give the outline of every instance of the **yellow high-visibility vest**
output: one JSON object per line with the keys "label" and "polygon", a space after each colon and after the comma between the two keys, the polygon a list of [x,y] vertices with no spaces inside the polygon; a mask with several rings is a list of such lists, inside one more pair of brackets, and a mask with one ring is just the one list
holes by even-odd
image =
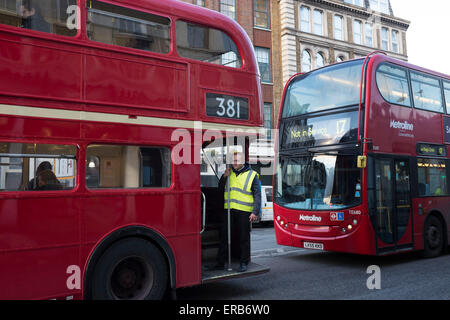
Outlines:
{"label": "yellow high-visibility vest", "polygon": [[[230,182],[230,209],[234,209],[246,212],[252,212],[254,203],[254,198],[251,189],[252,184],[254,179],[258,175],[254,170],[249,170],[236,176],[233,170],[229,176]],[[225,189],[224,200],[224,208],[228,210],[228,193]]]}

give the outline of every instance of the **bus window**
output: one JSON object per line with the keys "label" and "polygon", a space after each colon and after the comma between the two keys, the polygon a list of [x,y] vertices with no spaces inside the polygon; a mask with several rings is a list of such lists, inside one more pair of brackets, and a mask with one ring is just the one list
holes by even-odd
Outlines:
{"label": "bus window", "polygon": [[450,114],[450,82],[444,81],[443,80],[444,90],[445,99],[446,103],[447,113]]}
{"label": "bus window", "polygon": [[88,11],[87,32],[89,39],[99,42],[126,47],[166,54],[170,52],[170,19],[154,15],[93,0],[88,2]]}
{"label": "bus window", "polygon": [[22,191],[57,190],[71,189],[75,187],[76,183],[76,149],[74,146],[62,145],[32,144],[16,143],[0,143],[0,191]]}
{"label": "bus window", "polygon": [[[285,99],[282,116],[284,118],[294,117],[306,114],[359,104],[361,73],[363,60],[355,60],[339,64],[311,73],[304,74],[293,81],[288,87]],[[323,93],[326,89],[326,94]]]}
{"label": "bus window", "polygon": [[77,0],[5,0],[0,2],[0,23],[4,24],[33,30],[43,32],[67,36],[75,36],[77,32],[76,16],[77,12]]}
{"label": "bus window", "polygon": [[241,68],[242,62],[239,52],[235,44],[227,34],[219,30],[199,25],[189,22],[181,21],[177,21],[176,25],[177,43],[177,48],[179,55],[183,57],[210,63],[236,68]]}
{"label": "bus window", "polygon": [[421,109],[443,113],[443,106],[440,85],[438,80],[420,73],[411,72],[411,80],[413,92],[414,102],[415,107]]}
{"label": "bus window", "polygon": [[390,64],[383,64],[376,70],[376,81],[380,92],[383,97],[387,102],[399,105],[410,107],[411,103],[409,93],[409,88],[408,84],[407,73],[404,69],[394,66]]}
{"label": "bus window", "polygon": [[86,165],[86,183],[87,187],[92,189],[105,188],[121,188],[125,189],[142,188],[166,188],[170,186],[171,182],[171,167],[170,150],[167,148],[128,146],[110,145],[90,145],[87,150]]}
{"label": "bus window", "polygon": [[446,165],[444,160],[430,159],[418,159],[418,188],[419,196],[439,196],[448,195],[447,183],[446,176]]}

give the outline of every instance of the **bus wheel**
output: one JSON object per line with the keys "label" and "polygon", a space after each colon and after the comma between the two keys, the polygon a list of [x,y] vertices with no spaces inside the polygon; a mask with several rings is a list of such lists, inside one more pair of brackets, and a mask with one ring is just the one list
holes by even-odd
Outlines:
{"label": "bus wheel", "polygon": [[112,245],[101,257],[94,270],[92,281],[92,295],[93,299],[106,300],[136,300],[161,299],[165,292],[168,281],[167,263],[161,253],[153,244],[148,241],[141,239],[132,238],[120,241]]}
{"label": "bus wheel", "polygon": [[435,257],[440,255],[442,251],[444,243],[444,237],[442,224],[439,218],[435,216],[431,215],[425,221],[423,237],[424,241],[424,250],[422,256],[426,258],[430,258]]}

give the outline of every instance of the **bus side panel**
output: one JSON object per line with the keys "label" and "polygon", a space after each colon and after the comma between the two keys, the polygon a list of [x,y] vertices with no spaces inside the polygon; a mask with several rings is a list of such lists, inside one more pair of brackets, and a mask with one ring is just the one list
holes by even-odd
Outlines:
{"label": "bus side panel", "polygon": [[59,191],[60,195],[38,192],[38,194],[23,193],[19,199],[0,199],[0,264],[2,268],[0,276],[0,299],[25,299],[50,298],[67,295],[73,295],[78,292],[67,287],[67,281],[70,274],[66,273],[70,265],[79,266],[79,248],[80,226],[79,222],[80,202],[77,197],[67,197],[66,191]]}
{"label": "bus side panel", "polygon": [[4,94],[19,96],[50,98],[81,99],[81,71],[82,59],[81,55],[73,51],[73,48],[64,48],[59,50],[51,47],[49,41],[48,43],[30,38],[18,36],[0,34],[0,92]]}
{"label": "bus side panel", "polygon": [[179,111],[187,112],[189,108],[187,94],[187,65],[180,63],[172,63],[164,61],[156,61],[149,58],[134,61],[129,59],[120,58],[116,56],[110,58],[94,55],[86,55],[85,77],[86,93],[86,98],[88,101],[105,103],[114,105],[118,104],[147,109],[157,109]]}

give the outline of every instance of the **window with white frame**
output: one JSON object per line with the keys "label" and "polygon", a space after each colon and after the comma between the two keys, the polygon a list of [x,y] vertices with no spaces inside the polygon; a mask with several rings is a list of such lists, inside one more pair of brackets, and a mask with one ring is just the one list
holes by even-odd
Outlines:
{"label": "window with white frame", "polygon": [[395,30],[392,30],[392,40],[391,38],[392,46],[392,51],[396,53],[399,53],[399,32]]}
{"label": "window with white frame", "polygon": [[337,40],[344,40],[343,35],[344,34],[343,29],[343,17],[339,15],[335,15],[334,18],[334,38]]}
{"label": "window with white frame", "polygon": [[381,29],[381,49],[387,51],[389,50],[389,33],[387,28],[383,27]]}
{"label": "window with white frame", "polygon": [[309,51],[308,50],[304,50],[302,51],[301,68],[301,72],[303,72],[303,73],[311,71],[311,55]]}
{"label": "window with white frame", "polygon": [[365,45],[371,47],[373,47],[373,32],[372,25],[368,23],[365,23],[365,31],[364,35],[365,39]]}
{"label": "window with white frame", "polygon": [[205,0],[196,0],[196,4],[199,6],[205,7]]}
{"label": "window with white frame", "polygon": [[267,29],[270,28],[269,21],[269,0],[254,0],[254,24],[256,27],[265,28]]}
{"label": "window with white frame", "polygon": [[272,111],[272,104],[270,103],[264,103],[264,127],[265,125],[267,139],[271,139],[272,137],[271,133],[272,133],[273,122]]}
{"label": "window with white frame", "polygon": [[362,25],[361,21],[357,20],[354,20],[353,25],[353,39],[355,44],[362,44]]}
{"label": "window with white frame", "polygon": [[261,76],[261,81],[264,83],[270,83],[271,81],[271,74],[270,53],[270,49],[266,48],[259,47],[255,47],[255,53],[259,68],[259,69]]}
{"label": "window with white frame", "polygon": [[389,5],[389,1],[387,0],[370,0],[369,3],[371,9],[386,14],[390,14]]}
{"label": "window with white frame", "polygon": [[313,32],[318,35],[323,35],[323,12],[319,10],[315,9],[313,12]]}
{"label": "window with white frame", "polygon": [[324,66],[325,66],[325,60],[323,55],[324,54],[320,52],[316,54],[316,68],[320,68]]}
{"label": "window with white frame", "polygon": [[236,1],[234,0],[220,0],[220,12],[224,14],[234,20],[236,20]]}
{"label": "window with white frame", "polygon": [[302,6],[301,5],[300,12],[300,30],[304,32],[311,32],[310,23],[310,10],[308,7]]}
{"label": "window with white frame", "polygon": [[346,3],[352,4],[360,6],[364,6],[363,1],[364,0],[344,0],[345,4]]}
{"label": "window with white frame", "polygon": [[340,63],[338,62],[342,62],[345,61],[345,57],[341,55],[339,55],[338,57],[337,55],[336,62]]}

